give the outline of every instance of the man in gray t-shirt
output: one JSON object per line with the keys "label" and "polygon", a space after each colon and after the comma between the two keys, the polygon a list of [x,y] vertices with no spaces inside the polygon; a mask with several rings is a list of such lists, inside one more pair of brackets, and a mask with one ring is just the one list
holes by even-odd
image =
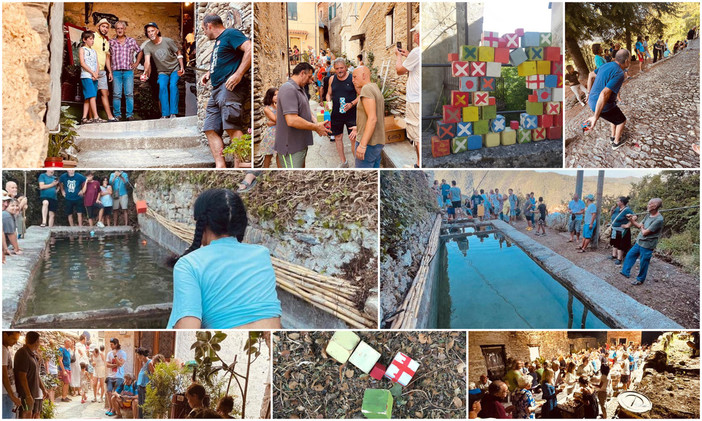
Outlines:
{"label": "man in gray t-shirt", "polygon": [[39,358],[36,353],[40,347],[39,333],[31,331],[26,334],[25,345],[16,352],[14,359],[14,371],[17,393],[22,402],[21,411],[22,411],[21,418],[38,418],[42,411],[42,396],[48,396],[48,392],[45,387],[40,378],[39,364]]}
{"label": "man in gray t-shirt", "polygon": [[313,130],[320,136],[326,136],[332,132],[326,127],[324,122],[315,123],[312,116],[308,98],[304,91],[312,81],[314,68],[308,63],[304,62],[297,65],[293,70],[293,74],[290,79],[281,86],[278,92],[276,133],[275,138],[275,149],[284,163],[284,168],[304,168],[306,155],[308,146],[313,145]]}
{"label": "man in gray t-shirt", "polygon": [[630,249],[626,256],[622,265],[621,274],[629,278],[631,270],[636,261],[640,256],[639,271],[637,279],[630,284],[635,285],[641,285],[645,281],[650,261],[663,229],[664,225],[664,220],[659,211],[662,206],[662,201],[659,197],[649,200],[647,207],[648,213],[640,224],[637,220],[637,216],[633,214],[626,216],[632,225],[640,229],[635,245]]}
{"label": "man in gray t-shirt", "polygon": [[161,104],[161,108],[162,118],[175,118],[178,113],[178,105],[179,99],[178,82],[180,77],[184,75],[184,65],[182,52],[180,47],[174,40],[162,36],[156,23],[150,22],[144,26],[146,34],[150,41],[144,45],[143,51],[145,56],[144,67],[144,72],[140,79],[145,82],[151,75],[152,71],[151,64],[152,57],[158,74],[159,96],[159,100]]}

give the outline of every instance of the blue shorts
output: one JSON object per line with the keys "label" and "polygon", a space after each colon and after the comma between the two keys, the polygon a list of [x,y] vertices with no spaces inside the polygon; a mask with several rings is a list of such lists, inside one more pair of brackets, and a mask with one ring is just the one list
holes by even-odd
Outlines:
{"label": "blue shorts", "polygon": [[123,378],[109,377],[105,379],[107,391],[110,392],[114,391],[125,382]]}
{"label": "blue shorts", "polygon": [[584,224],[582,233],[582,237],[585,239],[591,239],[593,235],[595,227],[596,227],[596,223],[591,226],[590,224]]}
{"label": "blue shorts", "polygon": [[85,100],[96,97],[97,95],[97,91],[98,81],[87,78],[81,78],[81,82],[83,91],[83,96]]}
{"label": "blue shorts", "polygon": [[[380,164],[382,155],[382,150],[384,145],[380,144],[378,145],[372,145],[367,146],[364,158],[362,161],[357,158],[355,160],[355,168],[380,168]],[[359,146],[359,142],[355,142],[354,154],[355,156],[355,149]]]}

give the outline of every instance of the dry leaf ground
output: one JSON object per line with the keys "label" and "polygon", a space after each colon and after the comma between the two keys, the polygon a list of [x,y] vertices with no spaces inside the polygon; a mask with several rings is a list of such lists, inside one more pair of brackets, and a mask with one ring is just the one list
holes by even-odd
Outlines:
{"label": "dry leaf ground", "polygon": [[[349,363],[343,365],[327,356],[325,349],[334,332],[281,332],[274,336],[274,407],[274,418],[326,418],[330,419],[349,418],[363,418],[361,411],[364,390],[368,388],[379,388],[390,389],[394,385],[387,379],[377,381]],[[394,398],[393,418],[466,418],[466,332],[402,332],[368,331],[357,333],[360,338],[382,354],[379,362],[387,366],[398,352],[403,352],[419,362],[419,369],[409,384],[401,389],[401,395]]]}

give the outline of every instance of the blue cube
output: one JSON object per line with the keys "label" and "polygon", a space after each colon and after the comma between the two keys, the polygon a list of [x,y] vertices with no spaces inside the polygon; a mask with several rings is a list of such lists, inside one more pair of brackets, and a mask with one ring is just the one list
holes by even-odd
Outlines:
{"label": "blue cube", "polygon": [[495,118],[491,120],[490,124],[490,128],[491,132],[498,133],[504,131],[506,127],[506,121],[505,116],[497,114]]}
{"label": "blue cube", "polygon": [[473,123],[471,122],[459,122],[456,126],[456,137],[467,137],[473,135]]}
{"label": "blue cube", "polygon": [[558,82],[558,76],[556,75],[546,75],[545,78],[545,82],[544,87],[547,88],[557,88]]}
{"label": "blue cube", "polygon": [[540,47],[540,32],[524,32],[524,34],[521,38],[521,47]]}
{"label": "blue cube", "polygon": [[546,88],[542,89],[538,89],[534,91],[537,96],[537,101],[540,102],[548,102],[552,101],[552,93],[550,88]]}
{"label": "blue cube", "polygon": [[469,150],[474,150],[481,149],[483,144],[483,139],[482,135],[472,135],[468,137],[468,141],[467,148]]}
{"label": "blue cube", "polygon": [[538,118],[536,115],[532,115],[525,113],[521,113],[520,116],[520,128],[529,130],[534,129],[538,127]]}

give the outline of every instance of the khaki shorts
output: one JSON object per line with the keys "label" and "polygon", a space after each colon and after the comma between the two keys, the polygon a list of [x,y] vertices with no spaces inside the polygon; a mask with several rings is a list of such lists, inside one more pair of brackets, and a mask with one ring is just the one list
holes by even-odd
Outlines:
{"label": "khaki shorts", "polygon": [[283,163],[283,168],[289,169],[292,168],[304,168],[308,148],[306,146],[304,149],[295,153],[291,154],[279,154],[280,158]]}
{"label": "khaki shorts", "polygon": [[118,198],[120,199],[114,199],[113,202],[113,210],[120,210],[120,209],[124,210],[128,210],[128,195],[123,195]]}
{"label": "khaki shorts", "polygon": [[419,139],[419,125],[420,121],[419,114],[419,103],[407,103],[406,106],[405,120],[406,124],[406,133],[408,138],[413,142],[417,142]]}

